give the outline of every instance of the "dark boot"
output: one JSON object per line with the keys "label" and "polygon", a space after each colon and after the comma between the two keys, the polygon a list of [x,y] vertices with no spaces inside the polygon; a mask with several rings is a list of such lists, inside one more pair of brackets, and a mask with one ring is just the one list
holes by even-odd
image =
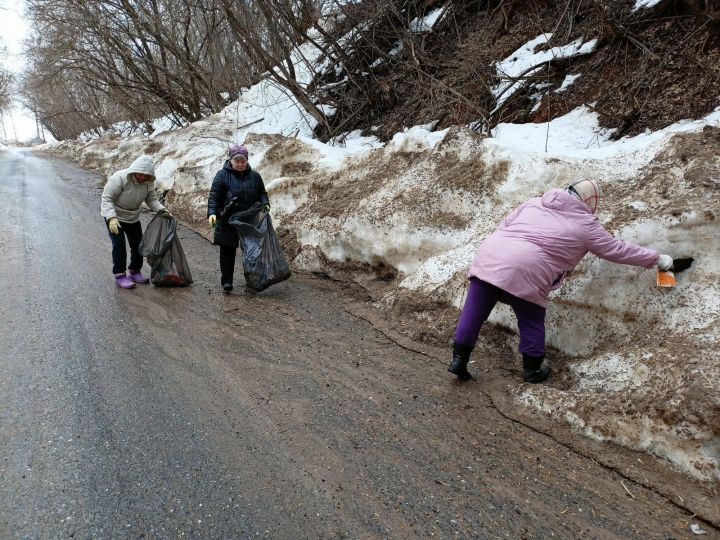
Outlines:
{"label": "dark boot", "polygon": [[523,354],[523,381],[534,384],[542,382],[547,379],[551,372],[550,368],[546,365],[543,365],[544,356],[535,357]]}
{"label": "dark boot", "polygon": [[469,380],[473,378],[467,370],[467,365],[469,361],[470,355],[474,347],[455,342],[453,350],[453,358],[448,368],[448,371],[456,375],[460,380]]}

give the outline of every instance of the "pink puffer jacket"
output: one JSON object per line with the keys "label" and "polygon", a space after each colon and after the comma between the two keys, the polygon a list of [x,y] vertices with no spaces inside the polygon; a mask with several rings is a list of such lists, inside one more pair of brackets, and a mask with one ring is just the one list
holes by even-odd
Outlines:
{"label": "pink puffer jacket", "polygon": [[607,232],[585,204],[563,189],[555,189],[538,198],[533,198],[516,209],[502,222],[498,229],[481,244],[469,271],[469,277],[475,277],[492,284],[514,295],[544,307],[547,306],[549,292],[559,287],[566,276],[579,262],[588,251],[611,262],[651,268],[657,263],[660,253],[615,238]]}

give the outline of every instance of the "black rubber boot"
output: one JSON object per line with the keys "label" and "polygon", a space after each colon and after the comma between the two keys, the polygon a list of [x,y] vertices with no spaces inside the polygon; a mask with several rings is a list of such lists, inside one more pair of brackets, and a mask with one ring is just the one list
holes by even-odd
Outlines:
{"label": "black rubber boot", "polygon": [[226,283],[222,285],[223,291],[224,293],[229,294],[233,289],[233,284],[231,283]]}
{"label": "black rubber boot", "polygon": [[543,365],[544,356],[535,357],[523,354],[523,381],[534,384],[540,383],[547,379],[551,372],[551,370],[547,365]]}
{"label": "black rubber boot", "polygon": [[473,378],[466,368],[469,361],[470,355],[474,347],[455,342],[453,350],[453,357],[448,369],[448,371],[456,375],[460,380],[469,380]]}

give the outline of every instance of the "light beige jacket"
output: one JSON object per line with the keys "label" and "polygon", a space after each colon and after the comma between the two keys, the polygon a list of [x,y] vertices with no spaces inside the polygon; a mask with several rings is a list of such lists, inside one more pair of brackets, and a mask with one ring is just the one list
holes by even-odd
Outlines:
{"label": "light beige jacket", "polygon": [[[156,212],[166,208],[159,201],[154,186],[154,179],[155,175],[152,157],[144,155],[138,158],[126,169],[121,170],[111,175],[103,190],[101,201],[101,216],[108,220],[116,216],[120,222],[131,223],[139,221],[140,207],[144,201],[152,211]],[[153,176],[153,182],[141,183],[134,180],[134,172]]]}

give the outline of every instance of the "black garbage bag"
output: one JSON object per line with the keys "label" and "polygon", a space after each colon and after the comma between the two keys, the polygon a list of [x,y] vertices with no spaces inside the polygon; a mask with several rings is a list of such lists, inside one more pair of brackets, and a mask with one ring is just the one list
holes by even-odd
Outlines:
{"label": "black garbage bag", "polygon": [[263,290],[274,284],[288,279],[291,275],[288,263],[283,253],[273,227],[269,213],[265,211],[260,203],[256,203],[253,207],[245,211],[235,213],[230,217],[229,222],[238,231],[243,254],[243,263],[246,286],[258,292]]}
{"label": "black garbage bag", "polygon": [[187,286],[193,282],[189,267],[177,234],[177,220],[157,213],[148,225],[144,233],[140,246],[140,252],[146,258],[151,268],[151,282],[157,286]]}

